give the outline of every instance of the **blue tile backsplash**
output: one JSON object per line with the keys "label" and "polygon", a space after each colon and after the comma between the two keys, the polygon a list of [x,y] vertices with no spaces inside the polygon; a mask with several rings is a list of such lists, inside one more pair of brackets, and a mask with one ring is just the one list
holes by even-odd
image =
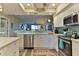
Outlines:
{"label": "blue tile backsplash", "polygon": [[75,31],[79,32],[79,26],[72,26],[68,27],[70,29],[68,30]]}
{"label": "blue tile backsplash", "polygon": [[[68,26],[68,29],[72,32],[73,31],[77,31],[78,34],[79,32],[79,25],[75,26]],[[61,33],[62,35],[63,31],[63,27],[57,27],[57,28],[60,34]]]}
{"label": "blue tile backsplash", "polygon": [[59,33],[62,34],[63,34],[63,27],[55,27],[57,28]]}

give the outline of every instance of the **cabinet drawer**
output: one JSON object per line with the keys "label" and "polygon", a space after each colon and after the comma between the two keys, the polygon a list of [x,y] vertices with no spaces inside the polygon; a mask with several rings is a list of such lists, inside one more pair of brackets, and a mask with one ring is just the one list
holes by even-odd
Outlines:
{"label": "cabinet drawer", "polygon": [[72,55],[75,56],[79,56],[79,51],[78,53],[79,49],[79,43],[77,42],[72,42]]}

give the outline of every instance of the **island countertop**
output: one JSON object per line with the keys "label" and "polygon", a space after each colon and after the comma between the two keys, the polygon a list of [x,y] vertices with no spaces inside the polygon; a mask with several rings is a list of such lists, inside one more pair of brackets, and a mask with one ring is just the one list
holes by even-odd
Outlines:
{"label": "island countertop", "polygon": [[79,42],[79,39],[77,39],[71,38],[71,40],[75,42]]}
{"label": "island countertop", "polygon": [[37,31],[39,32],[29,31],[24,31],[26,32],[22,31],[17,31],[14,33],[21,34],[53,34],[55,32],[47,31],[39,31],[41,32]]}
{"label": "island countertop", "polygon": [[0,49],[13,42],[19,39],[18,37],[0,37]]}

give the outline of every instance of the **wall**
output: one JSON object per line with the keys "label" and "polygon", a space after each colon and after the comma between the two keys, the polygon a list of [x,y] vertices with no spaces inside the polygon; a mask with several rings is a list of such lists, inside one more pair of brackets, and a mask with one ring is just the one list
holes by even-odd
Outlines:
{"label": "wall", "polygon": [[[5,15],[1,13],[0,12],[0,16],[2,16],[8,19],[8,32],[9,30],[8,36],[13,36],[13,33],[15,32],[12,32],[18,30],[18,25],[26,23],[24,24],[32,24],[36,23],[41,24],[45,24],[47,21],[47,19],[52,19],[53,21],[53,17],[49,15],[47,16],[48,15],[43,16],[45,15],[41,16],[33,15],[27,16],[29,15],[25,16],[27,15],[17,15],[19,16],[15,15],[16,16],[12,15]],[[11,23],[13,23],[13,28],[11,28]]]}
{"label": "wall", "polygon": [[[17,18],[13,16],[9,15],[11,16],[7,15],[7,17],[9,20],[8,27],[9,25],[9,36],[15,36],[17,35],[13,32],[16,30],[16,26],[17,22],[16,23],[17,19]],[[13,24],[13,26],[10,25]]]}
{"label": "wall", "polygon": [[53,17],[50,15],[40,15],[42,16],[38,15],[17,15],[19,16],[15,15],[17,16],[15,17],[19,19],[15,22],[17,22],[16,28],[17,27],[18,30],[18,26],[22,24],[45,24],[49,18],[50,19],[53,20]]}
{"label": "wall", "polygon": [[[77,4],[74,4],[66,10],[59,14],[54,17],[54,23],[58,25],[57,26],[61,27],[62,28],[63,26],[63,19],[64,17],[74,13],[75,12],[79,12],[79,4],[75,3]],[[79,32],[79,26],[69,26],[69,30],[71,31],[75,31]],[[62,33],[62,29],[60,30]]]}
{"label": "wall", "polygon": [[[16,21],[17,19],[13,16],[3,15],[5,14],[0,13],[0,17],[3,17],[7,19],[8,21],[8,36],[12,36],[14,34],[12,33],[16,26]],[[11,28],[11,23],[13,23],[13,28]],[[4,36],[5,35],[0,35],[0,36]],[[5,27],[5,29],[6,29],[6,28]],[[6,36],[7,36],[7,35],[6,34]]]}
{"label": "wall", "polygon": [[71,32],[76,31],[79,35],[79,25],[75,26],[70,26],[68,27]]}

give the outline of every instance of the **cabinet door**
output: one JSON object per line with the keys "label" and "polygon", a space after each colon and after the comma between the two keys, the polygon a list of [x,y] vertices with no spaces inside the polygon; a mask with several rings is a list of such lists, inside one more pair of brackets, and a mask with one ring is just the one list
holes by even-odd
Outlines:
{"label": "cabinet door", "polygon": [[41,48],[49,48],[49,43],[48,39],[49,39],[48,35],[42,35],[44,34],[40,35],[40,42],[39,43]]}
{"label": "cabinet door", "polygon": [[19,47],[20,51],[22,49],[24,49],[24,35],[20,34],[18,34],[16,35],[20,38],[19,41]]}
{"label": "cabinet door", "polygon": [[58,20],[56,16],[54,19],[54,27],[58,27]]}
{"label": "cabinet door", "polygon": [[73,20],[72,17],[72,15],[68,15],[70,16],[65,17],[63,21],[64,21],[64,25],[69,24],[71,24]]}
{"label": "cabinet door", "polygon": [[34,38],[34,48],[39,48],[40,46],[40,36],[39,35],[35,35]]}
{"label": "cabinet door", "polygon": [[35,35],[34,42],[34,47],[45,48],[51,49],[54,48],[54,37],[53,39],[52,35],[49,35],[45,34],[47,35],[43,34],[39,35],[41,34],[37,35]]}
{"label": "cabinet door", "polygon": [[5,37],[3,36],[8,36],[8,20],[6,18],[2,17],[0,17],[0,36]]}
{"label": "cabinet door", "polygon": [[73,15],[73,23],[78,23],[78,14],[74,14],[76,15]]}
{"label": "cabinet door", "polygon": [[79,43],[77,42],[72,42],[72,55],[75,56],[79,56]]}
{"label": "cabinet door", "polygon": [[59,16],[55,16],[57,17],[54,17],[54,27],[62,27],[63,25],[63,17]]}

